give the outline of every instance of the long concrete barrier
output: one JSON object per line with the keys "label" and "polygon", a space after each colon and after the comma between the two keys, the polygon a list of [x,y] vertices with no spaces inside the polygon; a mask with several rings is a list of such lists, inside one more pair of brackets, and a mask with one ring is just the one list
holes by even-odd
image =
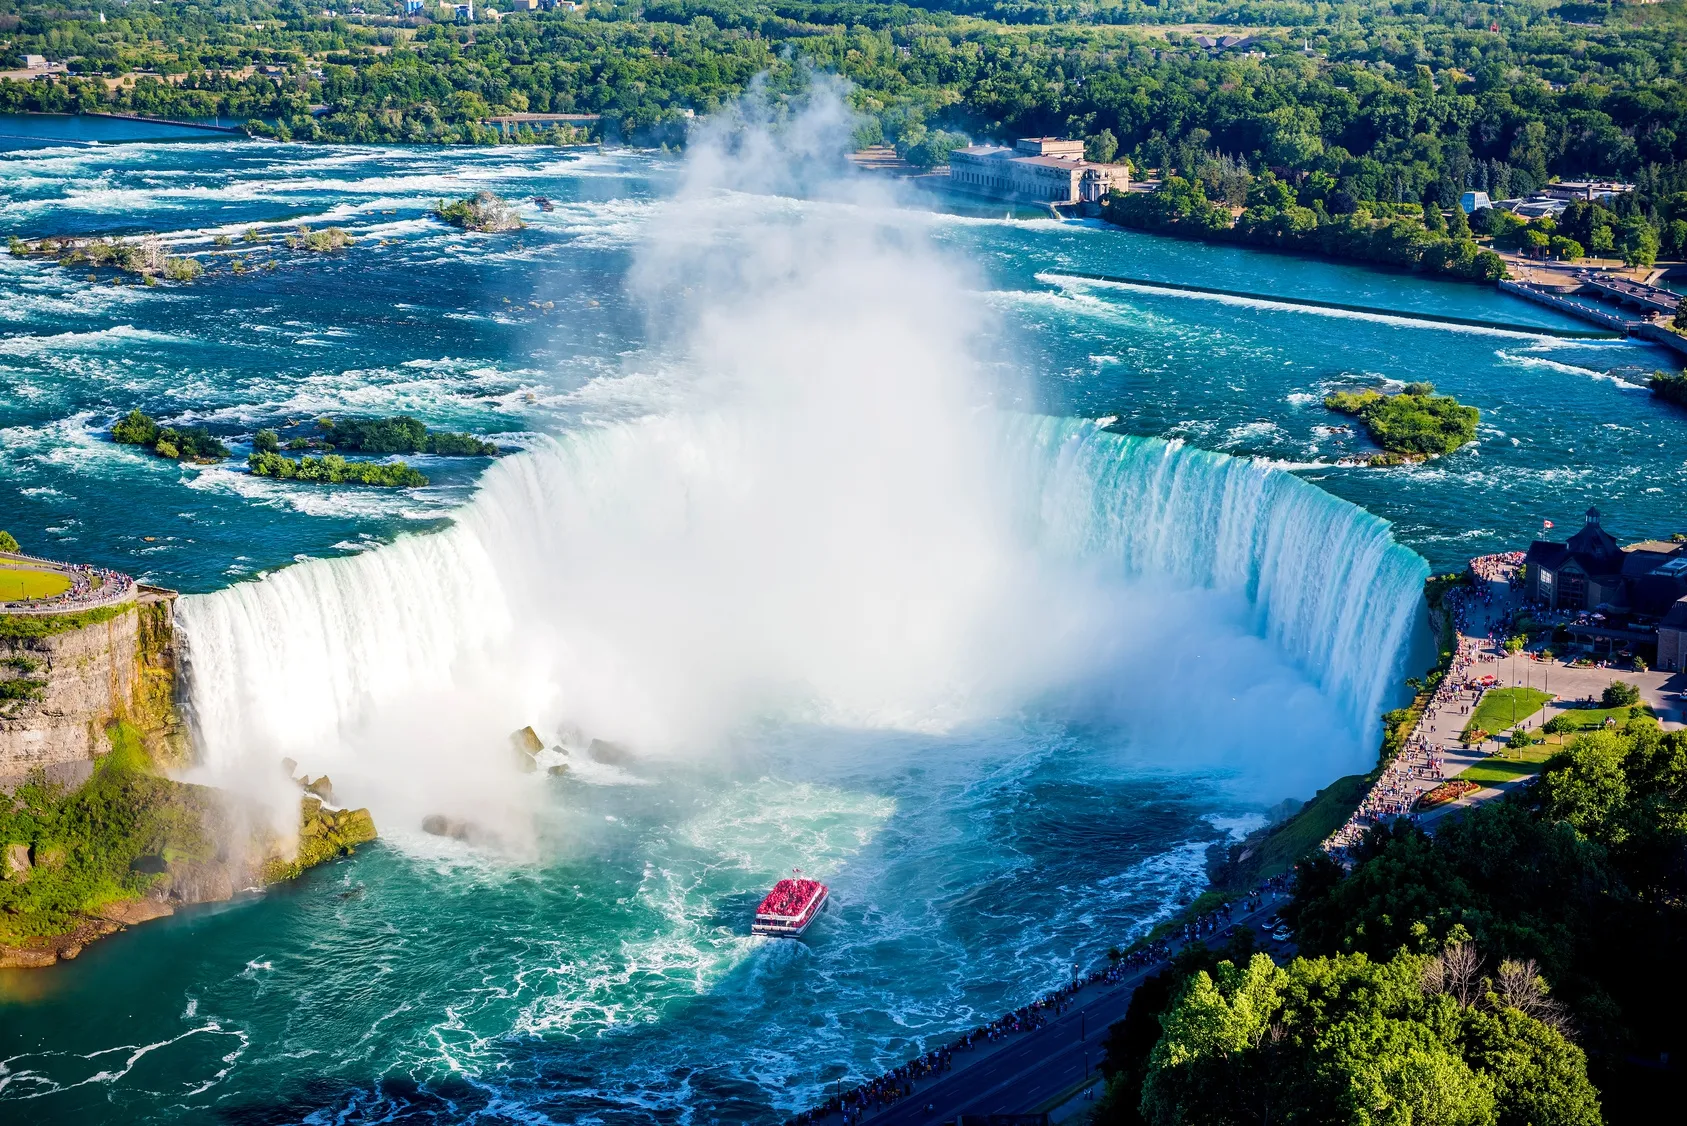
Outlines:
{"label": "long concrete barrier", "polygon": [[1138,278],[1070,271],[1043,271],[1045,276],[1097,281],[1178,292],[1188,292],[1355,313],[1463,327],[1469,327],[1564,339],[1588,339],[1611,340],[1624,338],[1623,331],[1601,331],[1569,330],[1549,327],[1366,306],[1296,297],[1292,297]]}

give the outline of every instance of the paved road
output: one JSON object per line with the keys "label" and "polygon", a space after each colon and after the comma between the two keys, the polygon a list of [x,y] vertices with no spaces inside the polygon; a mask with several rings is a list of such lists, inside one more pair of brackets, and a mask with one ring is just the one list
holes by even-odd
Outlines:
{"label": "paved road", "polygon": [[[1108,1026],[1124,1018],[1134,991],[1143,980],[1163,967],[1163,963],[1148,968],[1115,985],[1088,990],[1078,996],[1079,1003],[1043,1027],[1017,1036],[987,1055],[983,1049],[955,1054],[955,1070],[916,1085],[916,1093],[864,1119],[875,1126],[907,1126],[953,1122],[960,1113],[1030,1113],[1047,1108],[1062,1096],[1075,1093],[1088,1075],[1097,1075]],[[1231,925],[1257,927],[1280,908],[1285,899],[1273,896],[1256,912],[1235,918]],[[1279,957],[1290,948],[1266,942],[1269,951]]]}

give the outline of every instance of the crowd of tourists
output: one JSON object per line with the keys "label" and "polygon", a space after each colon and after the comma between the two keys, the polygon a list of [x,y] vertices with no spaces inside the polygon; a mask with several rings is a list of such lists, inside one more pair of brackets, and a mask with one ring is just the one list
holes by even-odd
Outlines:
{"label": "crowd of tourists", "polygon": [[1521,569],[1526,555],[1521,550],[1476,557],[1470,561],[1470,571],[1476,579],[1486,582],[1506,582],[1513,586],[1521,586]]}
{"label": "crowd of tourists", "polygon": [[79,607],[105,604],[123,597],[135,583],[132,577],[119,571],[89,566],[69,566],[54,564],[58,571],[71,581],[71,586],[59,594],[47,597],[24,599],[6,604],[15,610],[69,610]]}
{"label": "crowd of tourists", "polygon": [[[1441,605],[1456,623],[1456,648],[1445,673],[1423,705],[1422,713],[1399,754],[1386,767],[1346,822],[1322,844],[1326,852],[1345,861],[1366,830],[1377,823],[1401,817],[1417,820],[1417,800],[1445,780],[1445,748],[1436,746],[1424,728],[1444,713],[1470,715],[1484,691],[1476,667],[1499,658],[1491,643],[1497,640],[1511,611],[1501,606],[1501,626],[1489,624],[1477,635],[1475,603],[1484,608],[1484,624],[1492,622],[1495,608],[1492,591],[1483,585],[1456,588],[1448,592]],[[1518,552],[1472,560],[1472,570],[1480,577],[1503,577],[1502,567],[1516,568]]]}
{"label": "crowd of tourists", "polygon": [[757,914],[789,918],[798,916],[809,903],[821,886],[818,881],[806,879],[786,879],[778,882],[757,907]]}
{"label": "crowd of tourists", "polygon": [[[915,1095],[917,1082],[953,1069],[955,1054],[1042,1027],[1068,1010],[1082,990],[1093,985],[1114,985],[1168,960],[1177,947],[1165,937],[1138,944],[1128,952],[1110,951],[1108,963],[1080,976],[988,1024],[970,1030],[946,1046],[936,1048],[872,1080],[836,1094],[824,1103],[789,1120],[787,1126],[808,1126],[837,1114],[847,1126],[861,1122],[873,1113]],[[1187,921],[1172,934],[1182,945],[1221,933],[1230,925],[1235,907],[1227,903]],[[1261,909],[1267,896],[1286,893],[1289,877],[1286,873],[1263,882],[1244,897],[1240,906],[1244,915]]]}
{"label": "crowd of tourists", "polygon": [[1347,859],[1351,848],[1358,843],[1367,828],[1382,821],[1403,817],[1417,821],[1416,805],[1420,797],[1440,784],[1445,779],[1445,762],[1441,753],[1415,733],[1407,748],[1390,763],[1344,825],[1324,843],[1325,850],[1339,859]]}

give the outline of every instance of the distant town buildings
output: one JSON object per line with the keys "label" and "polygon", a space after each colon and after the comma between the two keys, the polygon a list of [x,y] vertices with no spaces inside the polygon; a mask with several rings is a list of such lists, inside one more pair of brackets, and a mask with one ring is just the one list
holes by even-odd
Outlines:
{"label": "distant town buildings", "polygon": [[1567,201],[1596,201],[1609,202],[1617,196],[1635,192],[1635,185],[1610,181],[1564,181],[1548,185],[1535,195]]}
{"label": "distant town buildings", "polygon": [[1084,159],[1084,141],[1046,137],[1020,138],[1013,148],[996,145],[976,145],[954,151],[950,158],[950,185],[962,190],[1005,200],[1026,200],[1056,204],[1101,203],[1114,187],[1128,188],[1129,172],[1126,166],[1099,164]]}
{"label": "distant town buildings", "polygon": [[1658,668],[1681,671],[1687,658],[1687,542],[1647,540],[1621,548],[1602,526],[1597,508],[1587,510],[1584,526],[1565,543],[1542,540],[1533,542],[1524,557],[1526,597],[1553,610],[1589,611],[1589,621],[1568,625],[1571,636],[1592,648],[1602,643],[1610,648],[1656,644]]}
{"label": "distant town buildings", "polygon": [[1566,211],[1572,202],[1602,202],[1608,204],[1617,197],[1635,191],[1635,185],[1610,181],[1566,181],[1550,184],[1529,196],[1492,201],[1486,192],[1468,191],[1461,196],[1460,207],[1468,214],[1487,208],[1510,211],[1527,221],[1546,217],[1556,217]]}
{"label": "distant town buildings", "polygon": [[1216,37],[1205,35],[1196,35],[1195,40],[1196,44],[1214,53],[1232,50],[1244,50],[1260,42],[1262,37],[1251,35],[1227,35]]}

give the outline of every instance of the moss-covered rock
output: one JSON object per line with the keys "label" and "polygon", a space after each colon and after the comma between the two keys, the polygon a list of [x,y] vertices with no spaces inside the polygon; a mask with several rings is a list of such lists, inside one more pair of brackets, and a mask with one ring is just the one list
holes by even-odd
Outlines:
{"label": "moss-covered rock", "polygon": [[0,879],[0,966],[43,966],[76,955],[88,942],[127,926],[172,913],[178,905],[226,900],[245,888],[297,876],[311,866],[347,854],[378,835],[368,810],[329,810],[315,794],[302,798],[296,839],[264,829],[264,814],[231,794],[162,777],[138,727],[125,719],[108,725],[109,750],[86,783],[73,788],[49,783],[42,774],[0,798],[0,841],[6,844],[0,867],[8,878]]}
{"label": "moss-covered rock", "polygon": [[376,839],[378,834],[371,815],[367,809],[331,811],[316,796],[307,796],[301,800],[301,817],[296,854],[290,859],[277,856],[264,861],[259,873],[262,883],[267,884],[297,877],[313,866],[354,852],[357,846]]}

